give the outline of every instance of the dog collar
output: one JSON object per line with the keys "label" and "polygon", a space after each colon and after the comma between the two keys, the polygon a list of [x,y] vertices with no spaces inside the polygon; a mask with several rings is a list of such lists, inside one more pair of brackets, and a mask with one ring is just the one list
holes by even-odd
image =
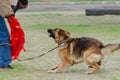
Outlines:
{"label": "dog collar", "polygon": [[69,39],[65,39],[67,40],[63,40],[59,42],[58,41],[58,46],[65,46],[63,45],[69,41]]}

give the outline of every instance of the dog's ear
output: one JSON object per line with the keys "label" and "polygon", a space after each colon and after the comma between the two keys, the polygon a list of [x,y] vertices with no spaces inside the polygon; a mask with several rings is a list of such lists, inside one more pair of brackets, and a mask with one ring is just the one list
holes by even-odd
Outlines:
{"label": "dog's ear", "polygon": [[61,29],[60,28],[58,34],[60,35],[64,35],[65,33],[65,31]]}
{"label": "dog's ear", "polygon": [[63,31],[65,30],[60,29],[58,34],[61,35],[65,35],[69,37],[72,35],[67,31]]}
{"label": "dog's ear", "polygon": [[66,34],[70,37],[71,35],[67,30]]}

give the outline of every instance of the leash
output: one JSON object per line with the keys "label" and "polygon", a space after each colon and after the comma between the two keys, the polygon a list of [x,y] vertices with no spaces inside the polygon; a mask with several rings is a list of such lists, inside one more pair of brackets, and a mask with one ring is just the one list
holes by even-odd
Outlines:
{"label": "leash", "polygon": [[[53,48],[48,51],[41,54],[35,57],[23,59],[19,59],[19,58],[16,60],[20,61],[24,61],[31,60],[41,57],[54,50],[61,46],[63,44],[59,44],[59,45]],[[11,44],[7,43],[2,43],[4,44],[0,44],[0,46],[2,46],[6,45],[11,46]]]}
{"label": "leash", "polygon": [[[24,61],[32,60],[43,56],[52,51],[63,45],[63,43],[59,43],[58,46],[55,47],[46,52],[43,53],[35,57],[23,59],[18,59],[20,58],[16,59],[21,62]],[[6,45],[11,46],[11,44],[7,43],[4,43],[0,44],[0,46],[2,46]]]}
{"label": "leash", "polygon": [[54,50],[59,47],[61,46],[59,45],[55,47],[46,52],[43,53],[35,57],[23,59],[22,60],[18,58],[17,60],[21,62],[22,61],[26,61],[35,59],[41,57]]}
{"label": "leash", "polygon": [[55,47],[46,52],[43,53],[35,57],[23,59],[18,59],[20,58],[16,59],[21,62],[24,61],[32,60],[43,56],[52,51],[58,48],[59,47],[64,46],[64,44],[69,40],[63,40],[58,43],[58,46]]}
{"label": "leash", "polygon": [[[57,44],[59,45],[55,47],[46,52],[43,53],[35,57],[28,58],[24,59],[19,59],[18,57],[17,61],[21,61],[19,62],[31,60],[41,57],[54,50],[58,48],[59,47],[63,46],[64,44],[65,43],[69,40],[64,40],[62,41],[61,41]],[[2,43],[4,44],[0,44],[0,46],[8,45],[11,46],[11,44],[7,43]]]}

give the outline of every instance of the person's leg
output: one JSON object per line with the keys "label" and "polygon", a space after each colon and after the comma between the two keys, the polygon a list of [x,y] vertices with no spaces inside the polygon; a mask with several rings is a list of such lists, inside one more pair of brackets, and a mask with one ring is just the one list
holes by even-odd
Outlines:
{"label": "person's leg", "polygon": [[[3,66],[8,66],[11,62],[11,47],[8,45],[4,45],[0,46],[0,67]],[[0,44],[2,44],[6,43],[10,44],[10,36],[6,25],[3,17],[0,16]]]}

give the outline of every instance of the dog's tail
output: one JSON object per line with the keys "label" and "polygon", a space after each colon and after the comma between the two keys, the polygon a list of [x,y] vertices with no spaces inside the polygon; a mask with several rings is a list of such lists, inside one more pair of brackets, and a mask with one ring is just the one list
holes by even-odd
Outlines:
{"label": "dog's tail", "polygon": [[110,44],[106,45],[101,49],[101,53],[104,55],[110,54],[114,52],[115,51],[120,49],[120,43],[118,44]]}

